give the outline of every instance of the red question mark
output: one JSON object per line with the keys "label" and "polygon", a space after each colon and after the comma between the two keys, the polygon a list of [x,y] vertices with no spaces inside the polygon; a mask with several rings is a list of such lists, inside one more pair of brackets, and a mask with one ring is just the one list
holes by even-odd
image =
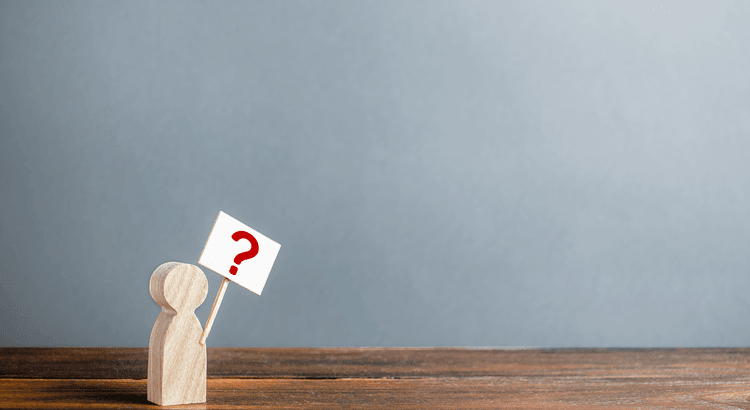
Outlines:
{"label": "red question mark", "polygon": [[[248,240],[252,246],[250,250],[236,255],[233,262],[237,265],[239,265],[244,261],[250,259],[254,257],[258,254],[259,250],[259,245],[255,237],[251,234],[245,231],[238,231],[232,234],[232,239],[237,242],[242,239]],[[232,275],[236,275],[238,270],[237,266],[232,266],[229,271]]]}

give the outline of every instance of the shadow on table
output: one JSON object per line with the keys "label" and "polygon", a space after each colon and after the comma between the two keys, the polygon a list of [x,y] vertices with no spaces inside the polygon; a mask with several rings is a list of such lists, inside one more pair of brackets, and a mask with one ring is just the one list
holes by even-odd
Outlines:
{"label": "shadow on table", "polygon": [[[155,405],[147,400],[146,380],[54,380],[42,390],[50,396],[55,398],[55,402],[71,402],[83,404],[112,404],[129,408],[162,408],[162,406]],[[168,406],[169,409],[183,408],[190,409],[206,409],[206,403],[200,403],[190,405]],[[43,401],[44,393],[38,400]]]}

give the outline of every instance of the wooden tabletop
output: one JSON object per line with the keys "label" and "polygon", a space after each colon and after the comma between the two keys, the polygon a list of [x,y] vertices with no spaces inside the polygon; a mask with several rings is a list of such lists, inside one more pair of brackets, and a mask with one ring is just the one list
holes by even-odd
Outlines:
{"label": "wooden tabletop", "polygon": [[[594,409],[598,408],[683,409],[750,409],[750,349],[480,349],[446,348],[208,348],[207,403],[166,408],[391,408],[402,409],[465,408]],[[146,401],[147,348],[0,348],[0,408],[159,408]]]}

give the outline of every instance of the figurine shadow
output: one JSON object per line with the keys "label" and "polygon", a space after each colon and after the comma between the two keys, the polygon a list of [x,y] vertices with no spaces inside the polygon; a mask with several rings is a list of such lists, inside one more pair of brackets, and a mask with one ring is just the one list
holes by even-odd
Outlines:
{"label": "figurine shadow", "polygon": [[206,403],[166,406],[159,406],[148,401],[145,380],[140,381],[110,380],[87,380],[61,380],[43,389],[54,397],[60,397],[68,401],[84,404],[104,405],[108,404],[127,407],[131,406],[139,408],[146,407],[174,409],[178,408],[195,409],[206,409]]}

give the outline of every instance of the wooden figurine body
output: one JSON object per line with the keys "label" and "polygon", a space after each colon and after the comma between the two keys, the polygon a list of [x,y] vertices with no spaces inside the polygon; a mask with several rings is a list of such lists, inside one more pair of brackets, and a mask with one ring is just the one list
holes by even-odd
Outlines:
{"label": "wooden figurine body", "polygon": [[152,298],[163,308],[157,319],[150,335],[147,390],[147,399],[155,404],[164,405],[202,403],[206,401],[206,345],[199,343],[203,329],[194,311],[206,299],[208,284],[205,275],[198,266],[174,262],[161,264],[152,274],[149,287]]}

